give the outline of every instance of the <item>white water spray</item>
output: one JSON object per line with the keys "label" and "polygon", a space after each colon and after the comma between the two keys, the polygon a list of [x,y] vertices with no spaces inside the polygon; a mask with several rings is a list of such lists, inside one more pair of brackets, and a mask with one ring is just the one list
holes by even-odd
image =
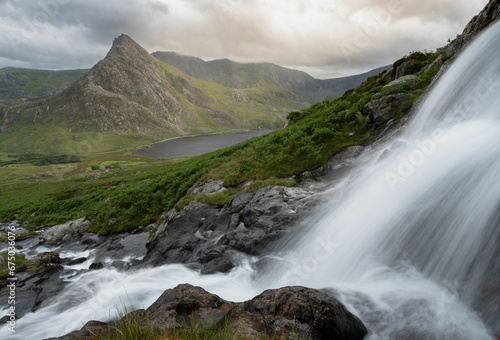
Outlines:
{"label": "white water spray", "polygon": [[[342,202],[336,206],[326,206],[306,234],[288,241],[283,248],[283,259],[292,267],[278,277],[271,275],[263,279],[264,285],[298,284],[315,287],[335,287],[340,297],[357,313],[370,329],[372,338],[489,339],[492,333],[499,334],[498,257],[498,243],[500,236],[500,83],[500,22],[481,35],[454,63],[432,90],[409,124],[402,138],[385,147],[393,149],[388,157],[379,161],[380,150],[371,159],[372,163],[361,176],[349,180],[349,192],[337,200]],[[492,329],[488,331],[479,315]]]}
{"label": "white water spray", "polygon": [[331,203],[326,205],[306,233],[289,240],[275,254],[284,260],[266,275],[253,280],[254,273],[247,264],[227,274],[203,276],[180,265],[171,265],[131,272],[120,273],[114,270],[102,270],[87,273],[75,278],[68,288],[48,306],[19,320],[16,334],[10,333],[5,326],[0,329],[0,339],[41,339],[51,336],[59,336],[79,328],[89,319],[106,320],[115,318],[121,306],[147,308],[164,290],[186,282],[198,285],[229,300],[238,301],[249,299],[264,289],[294,284],[300,284],[318,288],[331,287],[350,310],[357,314],[370,329],[370,339],[489,339],[500,332],[495,326],[499,319],[498,273],[498,253],[500,202],[500,83],[500,24],[496,23],[472,43],[438,82],[411,121],[404,136],[388,147],[392,150],[389,156],[380,161],[381,149],[368,158],[364,170],[354,172],[332,191]]}

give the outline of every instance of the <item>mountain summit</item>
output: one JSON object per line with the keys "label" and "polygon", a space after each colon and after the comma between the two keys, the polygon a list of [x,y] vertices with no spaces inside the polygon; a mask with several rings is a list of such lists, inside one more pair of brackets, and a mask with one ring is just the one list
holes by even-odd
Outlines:
{"label": "mountain summit", "polygon": [[325,91],[333,97],[340,94],[303,72],[288,69],[270,64],[241,64],[226,60],[206,62],[200,59],[178,56],[162,53],[150,54],[130,37],[124,34],[114,39],[111,49],[105,57],[62,92],[39,99],[27,101],[0,111],[0,152],[79,152],[82,144],[92,145],[92,152],[135,147],[178,136],[229,131],[239,129],[282,127],[288,113],[305,107],[324,95]]}
{"label": "mountain summit", "polygon": [[181,115],[189,115],[188,111],[183,108],[175,94],[174,90],[167,80],[161,73],[156,61],[146,50],[126,35],[122,35],[115,39],[111,48],[105,58],[98,63],[87,73],[61,94],[61,97],[70,99],[68,107],[61,108],[61,113],[66,115],[71,123],[68,127],[72,131],[86,131],[130,133],[146,133],[160,129],[165,130],[166,136],[173,133],[184,134],[182,127],[177,124]]}

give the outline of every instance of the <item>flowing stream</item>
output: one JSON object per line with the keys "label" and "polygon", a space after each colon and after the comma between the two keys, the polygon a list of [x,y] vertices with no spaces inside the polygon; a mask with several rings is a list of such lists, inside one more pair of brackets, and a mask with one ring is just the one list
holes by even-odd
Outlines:
{"label": "flowing stream", "polygon": [[368,339],[492,339],[500,333],[499,259],[500,217],[500,60],[500,22],[480,35],[445,72],[413,115],[403,135],[383,145],[366,157],[362,168],[352,172],[329,190],[330,200],[301,230],[305,231],[284,240],[275,252],[276,264],[267,273],[256,277],[250,265],[253,259],[229,273],[203,276],[180,265],[171,265],[131,272],[121,272],[105,269],[78,276],[53,304],[18,320],[17,332],[11,335],[4,326],[0,330],[0,338],[39,339],[61,335],[79,328],[90,319],[106,320],[114,318],[125,309],[146,308],[157,299],[164,290],[185,282],[200,286],[229,300],[242,301],[250,298],[265,289],[297,284],[318,288],[329,288],[369,327]]}

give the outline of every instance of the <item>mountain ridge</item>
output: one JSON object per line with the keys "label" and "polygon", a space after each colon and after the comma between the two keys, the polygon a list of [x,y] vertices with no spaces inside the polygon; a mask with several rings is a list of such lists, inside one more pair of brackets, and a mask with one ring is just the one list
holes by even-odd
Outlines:
{"label": "mountain ridge", "polygon": [[241,63],[232,61],[228,59],[218,59],[207,61],[197,57],[183,55],[176,52],[166,52],[158,51],[152,53],[153,56],[176,67],[184,73],[226,86],[241,88],[254,85],[260,77],[268,77],[278,85],[301,96],[311,104],[324,100],[332,99],[341,95],[346,91],[359,85],[370,76],[376,75],[390,67],[383,66],[361,74],[329,79],[317,79],[303,71],[288,68],[270,63]]}
{"label": "mountain ridge", "polygon": [[[84,148],[86,152],[99,152],[140,146],[172,137],[233,131],[238,129],[271,128],[284,126],[288,113],[311,105],[303,93],[313,93],[318,87],[317,80],[304,72],[287,69],[273,64],[239,64],[226,59],[210,62],[211,67],[206,75],[190,71],[191,75],[172,64],[158,59],[127,35],[123,34],[116,38],[106,56],[61,92],[42,98],[37,98],[0,110],[0,152],[71,152],[80,153],[81,145],[93,145]],[[204,65],[193,57],[188,63],[198,63],[201,73]]]}

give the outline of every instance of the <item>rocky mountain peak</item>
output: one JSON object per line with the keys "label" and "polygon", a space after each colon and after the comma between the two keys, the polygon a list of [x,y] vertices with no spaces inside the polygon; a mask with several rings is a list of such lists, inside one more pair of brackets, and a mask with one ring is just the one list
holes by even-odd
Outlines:
{"label": "rocky mountain peak", "polygon": [[119,56],[122,62],[124,58],[130,61],[138,61],[136,60],[153,62],[154,60],[149,53],[129,36],[125,34],[122,34],[113,40],[112,46],[107,55],[105,59],[110,57]]}

